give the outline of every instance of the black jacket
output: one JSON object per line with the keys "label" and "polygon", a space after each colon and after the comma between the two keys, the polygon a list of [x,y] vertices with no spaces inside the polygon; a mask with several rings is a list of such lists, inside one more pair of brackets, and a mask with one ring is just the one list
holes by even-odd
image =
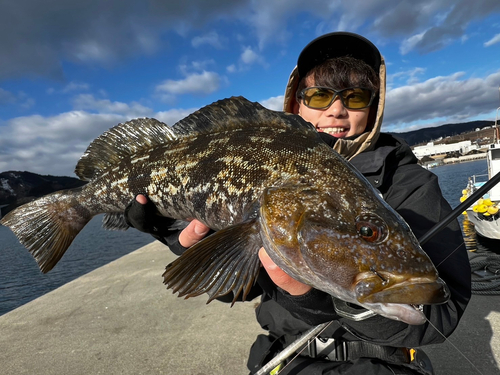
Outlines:
{"label": "black jacket", "polygon": [[[264,291],[261,303],[256,313],[259,323],[275,337],[288,336],[287,343],[312,326],[331,320],[336,321],[329,329],[325,336],[344,338],[348,340],[366,340],[382,345],[412,347],[441,342],[454,331],[466,307],[471,295],[471,274],[469,262],[458,221],[454,221],[449,226],[429,240],[423,247],[436,266],[441,277],[447,284],[451,292],[451,299],[444,305],[424,306],[424,312],[435,328],[428,324],[414,326],[388,319],[378,315],[369,319],[357,322],[338,316],[334,311],[332,299],[324,292],[314,290],[303,296],[292,296],[274,285],[263,271],[259,278],[259,284]],[[418,165],[416,158],[407,144],[398,138],[382,133],[374,149],[363,153],[353,158],[351,162],[382,194],[385,201],[397,211],[409,224],[418,239],[450,212],[451,208],[442,195],[436,175]]]}
{"label": "black jacket", "polygon": [[[268,336],[260,335],[252,347],[248,364],[252,371],[258,368],[270,358],[269,354],[281,350],[308,329],[323,322],[335,321],[321,336],[344,339],[348,341],[363,340],[385,346],[402,347],[415,347],[441,342],[453,332],[464,312],[471,295],[471,270],[460,228],[456,220],[426,243],[423,248],[435,264],[440,276],[447,283],[452,296],[446,304],[425,306],[424,311],[431,323],[413,326],[377,315],[368,319],[356,322],[335,314],[332,299],[328,294],[314,289],[302,296],[292,296],[275,285],[264,271],[260,272],[257,284],[250,293],[249,298],[262,294],[261,302],[256,311],[257,319],[263,328],[269,332]],[[404,218],[418,239],[450,212],[451,208],[443,197],[435,175],[417,164],[417,160],[405,141],[382,132],[373,150],[364,152],[356,156],[350,161],[381,193],[385,201]],[[178,244],[178,232],[165,237],[154,236],[169,246],[179,256],[186,249]],[[315,373],[327,374],[344,373],[346,369],[329,371],[338,364],[316,361],[313,366],[320,368]],[[372,369],[374,364],[370,359],[360,364],[350,364],[357,367]],[[306,373],[313,373],[308,363]],[[330,145],[335,139],[326,139]],[[356,368],[353,373],[362,373]],[[230,295],[227,302],[233,299]]]}

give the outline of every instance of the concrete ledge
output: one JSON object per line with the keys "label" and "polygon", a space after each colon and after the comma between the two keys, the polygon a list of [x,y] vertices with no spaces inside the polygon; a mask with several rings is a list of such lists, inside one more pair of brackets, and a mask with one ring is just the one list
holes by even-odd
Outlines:
{"label": "concrete ledge", "polygon": [[[165,266],[175,258],[161,243],[155,242],[65,285],[60,288],[0,317],[0,373],[8,375],[35,374],[39,375],[122,374],[165,374],[188,375],[247,374],[246,361],[249,350],[257,334],[262,332],[255,319],[254,311],[257,301],[238,303],[234,307],[215,301],[207,305],[205,295],[183,301],[164,288],[161,275]],[[476,374],[488,375],[500,373],[497,364],[500,359],[500,296],[474,296],[461,324],[448,343],[429,346],[424,349],[432,359],[437,375]]]}
{"label": "concrete ledge", "polygon": [[246,363],[249,350],[256,336],[261,330],[255,319],[254,310],[257,301],[236,304],[232,306],[216,301],[206,305],[207,298],[202,296],[186,300],[176,297],[163,285],[161,276],[166,265],[175,258],[161,243],[155,242],[63,286],[58,289],[0,317],[0,373],[16,375],[27,374],[79,375],[84,374],[198,374],[247,374]]}
{"label": "concrete ledge", "polygon": [[500,374],[498,364],[500,360],[500,296],[487,296],[473,295],[468,307],[457,329],[443,344],[427,346],[422,349],[430,356],[436,375],[487,375]]}

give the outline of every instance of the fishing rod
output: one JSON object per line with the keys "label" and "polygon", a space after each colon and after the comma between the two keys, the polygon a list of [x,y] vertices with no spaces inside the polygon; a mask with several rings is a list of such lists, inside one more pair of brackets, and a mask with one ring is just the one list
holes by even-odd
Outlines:
{"label": "fishing rod", "polygon": [[[480,188],[453,210],[441,221],[434,226],[418,240],[421,246],[422,245],[447,226],[451,222],[457,218],[462,212],[468,208],[496,185],[500,182],[500,172],[494,176]],[[267,374],[298,350],[303,345],[308,342],[311,338],[320,334],[331,322],[327,322],[314,327],[305,332],[304,334],[283,350],[256,373],[255,375],[263,375]]]}
{"label": "fishing rod", "polygon": [[496,185],[500,180],[500,172],[494,176],[480,188],[458,206],[452,211],[442,220],[433,227],[425,234],[418,240],[421,246],[431,238],[459,216],[462,212],[468,208]]}
{"label": "fishing rod", "polygon": [[330,321],[311,328],[307,331],[300,337],[293,342],[272,359],[258,371],[255,375],[264,375],[268,374],[285,360],[292,354],[298,351],[303,345],[307,343],[309,339],[317,335],[318,335],[332,323],[332,321]]}

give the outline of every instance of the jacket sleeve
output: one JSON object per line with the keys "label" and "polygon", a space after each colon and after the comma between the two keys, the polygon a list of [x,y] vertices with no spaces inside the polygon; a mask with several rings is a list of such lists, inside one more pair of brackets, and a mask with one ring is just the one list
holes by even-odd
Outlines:
{"label": "jacket sleeve", "polygon": [[[331,299],[326,293],[316,291],[308,296],[297,298],[279,290],[276,300],[294,316],[312,325],[316,325],[329,320],[336,319],[346,329],[348,338],[366,340],[383,345],[412,347],[441,342],[455,330],[471,296],[471,271],[460,228],[455,220],[449,226],[429,240],[423,247],[435,265],[441,278],[447,283],[451,293],[450,300],[445,304],[424,306],[424,312],[430,322],[422,325],[412,325],[377,316],[358,322],[338,317],[333,310]],[[435,175],[415,164],[399,167],[392,175],[392,179],[389,189],[383,194],[386,201],[402,215],[418,239],[450,212],[451,208],[442,195]],[[321,314],[317,313],[319,309],[328,310]]]}

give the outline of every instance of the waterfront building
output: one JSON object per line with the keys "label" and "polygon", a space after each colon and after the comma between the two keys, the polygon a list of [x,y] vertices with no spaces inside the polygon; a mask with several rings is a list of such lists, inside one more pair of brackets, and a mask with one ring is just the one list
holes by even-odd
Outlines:
{"label": "waterfront building", "polygon": [[470,140],[449,144],[441,144],[435,145],[433,141],[424,146],[417,146],[412,149],[417,158],[420,159],[426,156],[442,155],[453,152],[458,152],[463,155],[473,150],[477,150],[479,146],[472,144]]}

